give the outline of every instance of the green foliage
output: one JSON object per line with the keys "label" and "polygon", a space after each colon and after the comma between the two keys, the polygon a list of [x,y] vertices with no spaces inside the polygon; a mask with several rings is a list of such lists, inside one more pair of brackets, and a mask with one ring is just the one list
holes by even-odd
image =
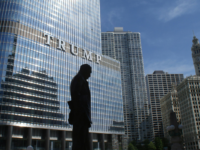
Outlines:
{"label": "green foliage", "polygon": [[129,143],[128,148],[128,150],[134,150],[134,147],[132,143]]}
{"label": "green foliage", "polygon": [[150,142],[148,145],[148,150],[156,150],[156,147],[153,142]]}
{"label": "green foliage", "polygon": [[143,141],[144,145],[147,145],[151,142],[147,139],[146,139]]}
{"label": "green foliage", "polygon": [[151,142],[147,139],[143,141],[144,144],[143,148],[144,150],[148,150],[148,144]]}
{"label": "green foliage", "polygon": [[128,150],[137,150],[137,148],[135,146],[134,147],[132,143],[129,143],[128,148]]}
{"label": "green foliage", "polygon": [[[128,145],[132,144],[134,148],[134,150],[156,150],[156,148],[156,147],[153,142],[151,142],[147,139],[142,142],[138,143],[137,143],[134,141],[133,141]],[[160,141],[162,142],[161,138]],[[159,149],[157,149],[157,150],[161,150]],[[130,147],[131,149],[131,146]]]}
{"label": "green foliage", "polygon": [[156,136],[155,141],[156,150],[163,150],[163,145],[162,141],[158,136],[157,138]]}
{"label": "green foliage", "polygon": [[134,147],[135,146],[137,145],[136,141],[133,140],[131,143]]}
{"label": "green foliage", "polygon": [[139,149],[135,146],[134,145],[134,150],[138,150]]}
{"label": "green foliage", "polygon": [[137,145],[137,149],[139,150],[143,150],[143,145],[142,147],[141,143],[138,143]]}

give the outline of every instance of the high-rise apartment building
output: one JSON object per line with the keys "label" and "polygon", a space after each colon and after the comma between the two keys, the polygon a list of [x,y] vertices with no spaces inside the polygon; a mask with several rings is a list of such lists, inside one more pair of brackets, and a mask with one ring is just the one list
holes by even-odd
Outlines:
{"label": "high-rise apartment building", "polygon": [[171,139],[169,134],[167,130],[167,127],[171,125],[170,122],[170,114],[172,111],[176,113],[176,115],[177,121],[180,125],[181,121],[180,111],[178,97],[176,87],[175,83],[174,85],[173,83],[172,86],[171,92],[170,92],[163,97],[162,97],[160,101],[161,109],[162,119],[163,123],[164,137],[168,139],[170,141]]}
{"label": "high-rise apartment building", "polygon": [[142,141],[146,139],[150,138],[150,134],[148,131],[149,127],[148,118],[149,112],[147,94],[145,82],[144,68],[142,52],[141,41],[140,33],[136,32],[125,32],[122,27],[116,27],[113,31],[107,32],[103,32],[101,37],[102,41],[102,53],[115,59],[121,62],[121,70],[122,88],[124,108],[125,134],[126,133],[129,140]]}
{"label": "high-rise apartment building", "polygon": [[183,130],[182,128],[184,140],[186,148],[186,149],[191,150],[199,150],[200,148],[200,89],[200,77],[198,76],[190,76],[183,80],[183,82],[178,85],[177,88],[177,92],[179,101],[181,118],[181,123],[183,126]]}
{"label": "high-rise apartment building", "polygon": [[125,149],[123,144],[124,126],[123,105],[121,83],[121,77],[120,62],[109,57],[102,55],[101,47],[100,10],[100,0],[53,0],[49,1],[45,0],[18,0],[16,1],[10,0],[0,1],[0,101],[0,149],[4,150],[17,149],[26,149],[27,145],[32,145],[36,149],[44,150],[55,149],[70,149],[72,144],[72,127],[68,122],[69,108],[67,102],[71,100],[69,88],[71,80],[76,75],[81,64],[89,64],[92,68],[92,74],[89,80],[89,85],[91,92],[91,114],[93,124],[90,129],[91,137],[90,144],[93,149],[112,149],[122,147]]}
{"label": "high-rise apartment building", "polygon": [[200,76],[200,45],[199,41],[196,37],[195,35],[193,38],[193,39],[192,43],[193,41],[192,49],[191,47],[193,61],[196,75]]}
{"label": "high-rise apartment building", "polygon": [[162,118],[161,111],[160,101],[163,96],[170,92],[172,88],[172,84],[178,85],[182,80],[183,82],[183,74],[169,74],[162,71],[154,71],[153,74],[147,74],[146,77],[147,90],[149,103],[150,103],[150,107],[152,131],[152,135],[153,135],[152,139],[154,139],[156,137],[164,137],[163,130],[163,122]]}

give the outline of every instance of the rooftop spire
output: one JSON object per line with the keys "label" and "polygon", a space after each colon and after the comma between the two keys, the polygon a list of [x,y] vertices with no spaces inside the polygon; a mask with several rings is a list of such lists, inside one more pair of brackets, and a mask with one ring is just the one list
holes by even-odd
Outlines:
{"label": "rooftop spire", "polygon": [[193,37],[192,43],[193,41],[193,45],[198,45],[199,44],[199,40],[197,39],[195,35]]}

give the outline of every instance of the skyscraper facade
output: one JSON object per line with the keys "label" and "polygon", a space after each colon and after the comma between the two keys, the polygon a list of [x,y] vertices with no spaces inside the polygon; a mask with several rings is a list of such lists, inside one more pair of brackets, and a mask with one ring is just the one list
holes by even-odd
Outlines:
{"label": "skyscraper facade", "polygon": [[163,122],[162,118],[160,101],[162,97],[168,93],[172,90],[172,86],[173,84],[177,85],[182,82],[184,78],[183,75],[184,74],[170,74],[166,73],[163,71],[154,71],[153,74],[147,74],[146,77],[147,90],[149,103],[150,103],[151,122],[152,128],[151,126],[152,132],[152,139],[154,139],[156,137],[164,137],[163,128]]}
{"label": "skyscraper facade", "polygon": [[192,43],[193,41],[192,49],[191,47],[193,61],[196,75],[200,76],[200,46],[199,41],[196,37],[195,35],[193,38],[193,39]]}
{"label": "skyscraper facade", "polygon": [[53,0],[49,1],[43,0],[33,0],[29,1],[25,0],[9,0],[0,2],[0,85],[0,149],[8,150],[21,148],[25,149],[29,144],[41,150],[48,149],[59,148],[63,150],[66,148],[71,148],[72,137],[71,133],[72,127],[68,122],[69,108],[67,102],[71,100],[69,88],[71,80],[75,76],[79,69],[80,65],[87,63],[92,67],[92,74],[89,80],[89,85],[91,92],[91,99],[92,127],[90,128],[91,138],[91,145],[93,148],[110,149],[117,144],[111,143],[118,140],[118,147],[123,146],[120,136],[124,134],[124,125],[123,106],[121,86],[121,77],[120,62],[109,57],[102,55],[101,48],[100,7],[100,0]]}
{"label": "skyscraper facade", "polygon": [[176,85],[172,85],[172,89],[171,92],[170,92],[161,98],[160,102],[161,108],[162,119],[163,123],[164,137],[167,138],[170,142],[171,138],[167,130],[167,127],[171,125],[170,122],[170,114],[172,111],[176,113],[177,122],[180,124],[181,122],[180,110],[178,97],[176,87]]}
{"label": "skyscraper facade", "polygon": [[148,104],[147,94],[145,82],[144,68],[142,52],[140,33],[134,32],[126,32],[120,27],[116,27],[113,31],[107,32],[103,32],[101,37],[102,41],[102,53],[115,59],[121,62],[121,68],[122,88],[124,108],[125,132],[129,140],[142,141],[151,137],[148,131],[149,127],[148,118],[149,113]]}
{"label": "skyscraper facade", "polygon": [[200,77],[198,76],[190,76],[183,80],[177,87],[177,93],[179,101],[181,118],[181,123],[183,126],[183,130],[182,128],[183,133],[184,141],[186,148],[187,149],[191,150],[195,150],[200,149],[200,97],[199,99],[200,91],[199,89],[200,85]]}

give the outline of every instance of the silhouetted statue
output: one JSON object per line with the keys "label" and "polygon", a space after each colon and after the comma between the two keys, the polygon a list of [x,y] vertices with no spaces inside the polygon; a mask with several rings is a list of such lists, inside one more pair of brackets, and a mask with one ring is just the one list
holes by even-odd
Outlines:
{"label": "silhouetted statue", "polygon": [[72,105],[73,117],[71,121],[72,121],[73,127],[72,139],[73,143],[72,150],[88,150],[90,149],[89,142],[89,127],[90,129],[92,123],[91,120],[91,96],[90,91],[87,80],[89,78],[92,71],[92,68],[87,64],[82,64],[78,73],[72,80],[70,88],[71,95],[72,101]]}

